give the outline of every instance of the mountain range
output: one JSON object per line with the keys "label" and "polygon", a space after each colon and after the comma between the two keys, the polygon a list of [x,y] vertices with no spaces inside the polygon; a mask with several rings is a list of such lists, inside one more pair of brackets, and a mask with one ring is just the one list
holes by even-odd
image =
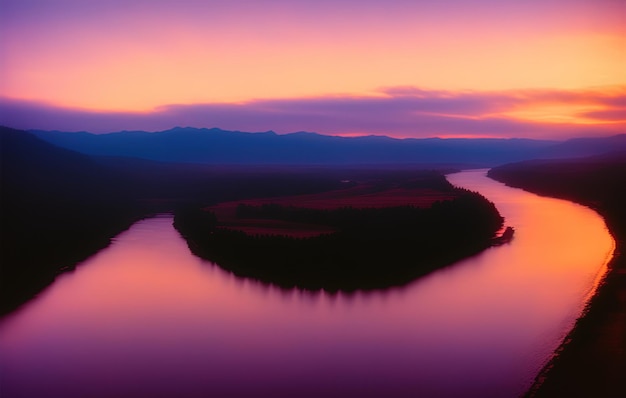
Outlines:
{"label": "mountain range", "polygon": [[457,138],[397,139],[384,136],[341,137],[302,132],[281,135],[271,131],[255,133],[186,127],[177,127],[172,129],[158,132],[126,131],[103,134],[93,134],[85,132],[67,132],[31,130],[34,135],[55,145],[90,155],[124,157],[129,157],[167,162],[218,164],[274,164],[279,165],[326,164],[330,165],[353,164],[402,164],[451,163],[482,167],[536,158],[550,158],[583,157],[626,148],[626,134],[608,137],[572,139],[567,141],[533,140],[529,139],[465,139]]}

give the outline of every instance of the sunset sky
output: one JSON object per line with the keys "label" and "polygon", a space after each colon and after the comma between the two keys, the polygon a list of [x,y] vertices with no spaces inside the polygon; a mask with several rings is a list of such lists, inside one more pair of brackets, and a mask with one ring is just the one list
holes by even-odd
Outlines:
{"label": "sunset sky", "polygon": [[203,1],[121,0],[99,1],[71,0],[0,0],[0,123],[15,128],[102,132],[139,129],[153,131],[179,126],[208,127],[247,131],[313,131],[325,134],[352,135],[378,134],[399,137],[518,137],[559,139],[578,136],[626,133],[626,0],[425,1],[339,0]]}

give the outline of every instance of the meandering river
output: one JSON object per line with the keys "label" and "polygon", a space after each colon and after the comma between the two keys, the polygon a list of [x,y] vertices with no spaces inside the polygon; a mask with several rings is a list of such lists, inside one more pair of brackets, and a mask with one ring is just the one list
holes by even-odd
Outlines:
{"label": "meandering river", "polygon": [[483,169],[449,175],[451,183],[479,192],[492,201],[516,232],[513,241],[430,274],[400,288],[350,295],[285,291],[231,275],[213,264],[195,257],[172,226],[171,215],[142,220],[115,238],[110,246],[80,264],[74,272],[63,274],[37,298],[0,322],[0,394],[3,398],[18,397],[304,397],[430,397],[515,397],[524,392],[575,321],[604,271],[615,246],[602,218],[592,210],[567,201],[541,197],[492,181]]}

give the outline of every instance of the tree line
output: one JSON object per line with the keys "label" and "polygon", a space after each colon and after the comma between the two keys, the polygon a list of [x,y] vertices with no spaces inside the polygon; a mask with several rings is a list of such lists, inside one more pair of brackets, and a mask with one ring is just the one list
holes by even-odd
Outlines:
{"label": "tree line", "polygon": [[238,216],[246,218],[262,218],[331,226],[337,232],[308,238],[273,235],[253,235],[221,226],[214,214],[198,207],[181,210],[176,213],[174,225],[185,238],[193,252],[241,276],[249,277],[281,286],[309,289],[343,290],[372,289],[404,284],[419,276],[480,251],[489,246],[492,238],[503,222],[494,205],[476,192],[458,189],[454,199],[434,203],[429,209],[407,206],[376,208],[363,208],[315,209],[269,204],[258,206],[242,205],[237,208]]}

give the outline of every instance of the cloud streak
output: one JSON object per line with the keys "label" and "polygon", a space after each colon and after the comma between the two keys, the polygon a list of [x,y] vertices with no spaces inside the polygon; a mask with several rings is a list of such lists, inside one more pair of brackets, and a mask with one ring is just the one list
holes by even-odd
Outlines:
{"label": "cloud streak", "polygon": [[258,131],[274,130],[279,133],[310,131],[334,135],[387,135],[400,138],[411,137],[516,137],[556,139],[589,135],[606,135],[625,132],[626,123],[620,115],[626,102],[626,86],[603,89],[566,91],[562,90],[516,90],[487,92],[426,90],[416,87],[391,87],[379,90],[378,95],[364,96],[335,96],[283,99],[264,99],[235,103],[175,104],[162,106],[148,112],[108,112],[58,107],[54,105],[6,98],[0,100],[0,124],[23,129],[54,129],[68,131],[86,131],[101,133],[124,130],[159,131],[175,126],[216,127],[229,130]]}

